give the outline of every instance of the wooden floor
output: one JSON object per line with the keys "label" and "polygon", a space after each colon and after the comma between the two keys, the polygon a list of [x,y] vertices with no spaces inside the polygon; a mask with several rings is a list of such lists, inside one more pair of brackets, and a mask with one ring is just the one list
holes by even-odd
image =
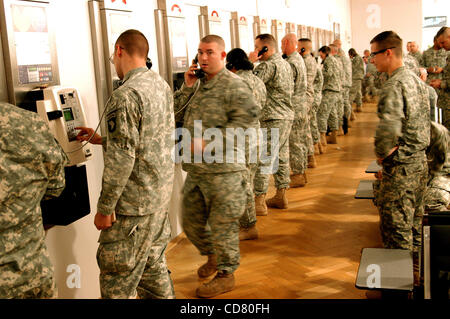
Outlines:
{"label": "wooden floor", "polygon": [[[288,189],[289,210],[270,209],[268,216],[258,217],[257,227],[261,237],[257,240],[240,242],[241,264],[235,273],[236,285],[234,290],[215,298],[239,299],[243,298],[256,299],[358,299],[365,298],[365,292],[354,287],[361,249],[365,247],[381,247],[381,240],[378,227],[378,213],[371,200],[353,199],[360,179],[373,180],[373,174],[366,174],[365,170],[374,158],[373,136],[378,121],[375,104],[365,104],[362,113],[357,113],[357,119],[347,136],[338,138],[338,145],[328,145],[327,154],[316,156],[318,167],[307,171],[308,184],[305,188]],[[206,258],[201,256],[193,245],[182,234],[169,246],[167,257],[177,298],[196,298],[195,291],[201,282],[196,273],[198,267],[205,262]],[[268,195],[272,195],[275,191],[271,185]]]}

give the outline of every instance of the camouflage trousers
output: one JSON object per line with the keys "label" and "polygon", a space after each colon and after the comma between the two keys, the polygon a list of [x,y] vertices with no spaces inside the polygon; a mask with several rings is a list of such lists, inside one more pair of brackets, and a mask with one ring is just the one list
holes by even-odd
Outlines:
{"label": "camouflage trousers", "polygon": [[382,180],[376,184],[378,189],[374,192],[376,203],[380,216],[380,227],[383,243],[385,248],[396,249],[406,249],[416,253],[420,251],[421,243],[421,234],[422,220],[424,209],[424,196],[428,172],[427,162],[406,164],[393,162],[391,158],[383,160]]}
{"label": "camouflage trousers", "polygon": [[351,105],[354,101],[356,104],[356,106],[362,106],[362,90],[361,88],[362,80],[356,79],[355,78],[352,82],[352,86],[350,90],[350,103]]}
{"label": "camouflage trousers", "polygon": [[291,132],[289,138],[289,160],[290,168],[294,175],[306,173],[305,172],[307,168],[308,158],[308,149],[306,141],[307,140],[306,127],[309,125],[305,119],[293,120]]}
{"label": "camouflage trousers", "polygon": [[351,87],[344,87],[344,108],[343,117],[350,119],[352,108],[350,100],[350,93]]}
{"label": "camouflage trousers", "polygon": [[[271,160],[270,162],[260,162],[254,180],[254,191],[256,196],[262,195],[267,193],[269,184],[270,175],[260,171],[263,167],[269,171],[274,172],[275,187],[278,189],[288,188],[290,183],[289,148],[289,138],[293,121],[289,120],[270,120],[261,122],[261,128],[265,128],[267,130],[267,134],[264,139],[263,150],[266,150]],[[279,129],[279,141],[272,141],[271,128]],[[278,156],[272,156],[271,151],[273,143],[278,146]]]}
{"label": "camouflage trousers", "polygon": [[312,106],[313,101],[312,97],[311,99],[307,99],[305,103],[306,112],[305,117],[306,117],[305,124],[305,131],[306,135],[305,137],[306,145],[308,152],[308,156],[314,155],[314,143],[312,135],[311,126],[311,119],[310,114]]}
{"label": "camouflage trousers", "polygon": [[255,205],[254,192],[254,180],[255,176],[258,166],[257,164],[248,164],[247,167],[246,182],[246,186],[247,190],[246,191],[247,199],[245,211],[240,220],[240,224],[241,228],[249,228],[256,224],[257,220],[256,215]]}
{"label": "camouflage trousers", "polygon": [[232,274],[238,267],[240,262],[239,239],[239,221],[244,212],[248,198],[247,193],[247,171],[238,171],[218,174],[200,174],[188,173],[185,181],[183,193],[183,228],[187,237],[196,247],[202,256],[215,254],[217,258],[217,270]]}
{"label": "camouflage trousers", "polygon": [[[44,239],[44,231],[42,225],[33,225],[29,227],[39,227],[42,232],[42,237],[38,238],[33,238],[31,242],[26,243],[26,250],[10,251],[7,258],[8,262],[0,265],[0,299],[9,299],[13,298],[22,299],[50,299],[56,297],[56,290],[53,265],[51,263]],[[5,235],[2,239],[2,248],[4,252],[6,242],[3,239],[9,238]],[[27,234],[33,230],[25,228],[22,234]],[[2,256],[3,260],[7,259]]]}
{"label": "camouflage trousers", "polygon": [[344,108],[344,103],[345,105],[344,98],[344,94],[345,96],[344,90],[345,92],[344,87],[340,92],[339,101],[337,105],[337,114],[339,123],[339,127],[341,127],[343,126]]}
{"label": "camouflage trousers", "polygon": [[318,128],[320,133],[327,133],[327,127],[328,125],[331,131],[337,131],[339,128],[338,107],[340,107],[341,93],[333,91],[325,90],[322,94],[322,99],[319,108],[317,116]]}
{"label": "camouflage trousers", "polygon": [[135,297],[137,293],[140,299],[171,299],[175,298],[172,280],[166,263],[165,250],[170,239],[171,229],[167,212],[158,212],[147,216],[131,216],[117,215],[117,221],[109,228],[101,232],[99,240],[100,244],[97,253],[97,260],[100,270],[100,285],[102,298],[126,299]]}
{"label": "camouflage trousers", "polygon": [[320,139],[320,135],[318,127],[317,115],[318,109],[320,105],[322,97],[322,93],[315,95],[309,114],[310,122],[310,128],[313,141],[313,145],[319,143]]}
{"label": "camouflage trousers", "polygon": [[362,93],[365,97],[365,95],[369,95],[372,97],[377,96],[378,94],[378,92],[375,86],[374,77],[372,76],[370,77],[364,77],[363,81],[362,82]]}
{"label": "camouflage trousers", "polygon": [[424,198],[425,204],[425,210],[428,211],[436,210],[437,211],[444,211],[449,209],[450,201],[450,175],[440,175],[435,177],[431,180],[428,183]]}

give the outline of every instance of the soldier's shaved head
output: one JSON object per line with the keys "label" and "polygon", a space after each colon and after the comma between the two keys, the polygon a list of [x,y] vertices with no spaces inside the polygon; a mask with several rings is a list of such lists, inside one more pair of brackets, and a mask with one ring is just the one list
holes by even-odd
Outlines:
{"label": "soldier's shaved head", "polygon": [[297,39],[296,34],[292,33],[289,33],[284,36],[282,41],[284,41],[284,40],[289,42],[290,43],[294,45],[296,45]]}
{"label": "soldier's shaved head", "polygon": [[299,44],[298,42],[299,46],[298,46],[301,50],[301,47],[304,47],[306,50],[311,51],[312,49],[312,41],[310,39],[306,38],[302,38],[298,40]]}
{"label": "soldier's shaved head", "polygon": [[334,40],[333,44],[337,46],[339,48],[341,48],[342,44],[342,41],[339,39],[335,39],[337,40]]}
{"label": "soldier's shaved head", "polygon": [[273,35],[269,34],[261,34],[256,37],[256,40],[258,40],[263,44],[273,49],[276,49],[277,47],[277,42]]}
{"label": "soldier's shaved head", "polygon": [[338,53],[338,49],[337,45],[335,45],[334,43],[329,45],[330,51],[330,53],[334,55]]}
{"label": "soldier's shaved head", "polygon": [[297,43],[297,39],[295,34],[293,33],[289,33],[284,36],[282,40],[282,52],[285,54],[290,55],[294,52],[296,51]]}
{"label": "soldier's shaved head", "polygon": [[140,31],[132,29],[123,32],[118,38],[115,45],[121,46],[130,56],[137,56],[141,58],[147,58],[149,49],[149,45],[146,38]]}

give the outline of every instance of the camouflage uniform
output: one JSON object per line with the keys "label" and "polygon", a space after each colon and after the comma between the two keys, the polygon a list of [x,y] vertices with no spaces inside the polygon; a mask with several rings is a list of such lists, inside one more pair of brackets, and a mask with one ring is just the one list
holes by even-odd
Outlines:
{"label": "camouflage uniform", "polygon": [[336,105],[336,111],[339,123],[339,127],[343,127],[344,106],[344,88],[347,83],[346,80],[346,75],[343,61],[339,55],[334,55],[336,56],[332,56],[336,59],[338,65],[340,77],[340,93],[338,98],[338,102]]}
{"label": "camouflage uniform", "polygon": [[362,97],[361,86],[364,76],[364,62],[362,58],[358,55],[357,55],[352,58],[352,87],[350,93],[350,103],[353,103],[355,101],[357,107],[361,107],[362,105]]}
{"label": "camouflage uniform", "polygon": [[339,128],[339,122],[337,110],[337,107],[340,102],[341,97],[340,93],[341,89],[342,78],[338,63],[335,57],[330,55],[324,59],[322,72],[323,78],[322,99],[319,108],[317,116],[319,133],[323,133],[327,132],[327,125],[329,126],[331,131],[337,131]]}
{"label": "camouflage uniform", "polygon": [[420,69],[419,71],[420,66],[416,59],[410,55],[404,55],[403,57],[404,65],[409,69],[415,74],[420,77]]}
{"label": "camouflage uniform", "polygon": [[172,158],[174,120],[173,115],[173,96],[167,83],[156,73],[143,67],[130,70],[121,82],[121,86],[114,91],[106,106],[108,132],[103,144],[105,160],[101,193],[97,207],[99,213],[106,215],[116,214],[117,220],[112,227],[102,231],[99,238],[99,247],[97,253],[97,260],[100,270],[100,278],[101,294],[103,298],[129,298],[135,296],[137,291],[140,298],[174,298],[173,286],[166,263],[164,252],[170,237],[170,225],[168,221],[168,209],[174,177],[174,166]]}
{"label": "camouflage uniform", "polygon": [[[240,221],[240,226],[243,228],[250,228],[257,222],[256,216],[254,194],[254,180],[258,164],[259,163],[250,163],[248,159],[250,155],[246,153],[247,171],[247,204],[246,209]],[[249,70],[240,70],[235,73],[240,76],[243,81],[247,83],[253,93],[254,99],[258,109],[258,114],[260,114],[263,106],[266,101],[266,89],[264,83]],[[255,119],[252,126],[259,131],[260,126],[259,119]],[[248,147],[257,152],[258,142],[253,145]],[[259,133],[258,138],[259,140]]]}
{"label": "camouflage uniform", "polygon": [[56,293],[54,277],[54,272],[45,243],[45,233],[43,228],[40,204],[42,199],[60,196],[65,186],[64,166],[69,162],[67,158],[46,125],[37,114],[27,111],[6,103],[0,103],[0,238],[0,298],[54,298]]}
{"label": "camouflage uniform", "polygon": [[[435,50],[434,47],[431,47],[422,53],[422,66],[427,69],[430,67],[436,67],[445,68],[447,63],[447,58],[450,54],[443,49]],[[448,104],[446,104],[445,97],[443,100],[441,97],[442,89],[435,89],[438,96],[438,107],[443,109],[445,115],[445,109]],[[437,74],[432,73],[428,73],[427,82],[428,85],[432,80],[437,79],[443,79],[445,70],[444,72]]]}
{"label": "camouflage uniform", "polygon": [[435,121],[435,116],[437,104],[438,97],[434,88],[428,85],[427,84],[428,94],[429,92],[430,108],[430,120]]}
{"label": "camouflage uniform", "polygon": [[378,92],[375,83],[375,79],[378,74],[378,72],[374,64],[369,62],[367,65],[367,67],[363,82],[363,94],[364,96],[369,95],[373,97],[378,95]]}
{"label": "camouflage uniform", "polygon": [[345,82],[344,80],[342,88],[343,102],[343,111],[342,115],[348,119],[350,119],[352,108],[350,100],[350,92],[352,85],[352,63],[349,57],[345,53],[342,49],[339,49],[339,54],[338,56],[341,60],[343,64],[345,77]]}
{"label": "camouflage uniform", "polygon": [[437,123],[431,122],[431,131],[430,144],[427,150],[427,156],[429,171],[429,177],[427,187],[424,198],[425,206],[425,210],[436,210],[443,211],[448,210],[450,203],[450,135],[448,130],[443,126]]}
{"label": "camouflage uniform", "polygon": [[[239,267],[239,221],[245,211],[248,198],[247,169],[245,161],[239,162],[237,158],[239,148],[234,143],[230,150],[235,159],[234,161],[214,162],[208,163],[203,156],[200,161],[195,161],[195,155],[191,153],[191,160],[184,160],[182,167],[188,174],[184,185],[183,196],[183,228],[188,238],[196,247],[202,255],[217,255],[217,269],[221,272],[232,273]],[[202,130],[213,128],[220,130],[225,138],[227,128],[231,129],[238,128],[247,129],[253,125],[258,117],[258,109],[249,86],[237,75],[224,68],[210,80],[203,78],[195,83],[196,89],[194,96],[194,87],[188,88],[184,83],[179,91],[175,92],[175,110],[184,110],[182,115],[184,128],[194,137],[194,121],[202,121]],[[183,108],[190,99],[189,107]]]}
{"label": "camouflage uniform", "polygon": [[422,53],[419,51],[415,52],[416,53],[409,52],[408,55],[409,56],[415,59],[417,62],[420,68],[422,65]]}
{"label": "camouflage uniform", "polygon": [[[377,204],[380,215],[380,229],[385,248],[414,250],[416,266],[421,240],[421,224],[424,207],[423,197],[426,186],[427,172],[427,166],[425,152],[430,140],[430,128],[428,91],[425,84],[408,69],[401,67],[393,72],[383,87],[378,105],[378,116],[380,120],[375,136],[375,152],[378,158],[383,158],[382,167],[382,179],[379,186],[377,198]],[[398,150],[387,156],[389,151],[397,146]]]}
{"label": "camouflage uniform", "polygon": [[308,113],[308,120],[311,136],[313,146],[318,143],[320,138],[317,127],[317,112],[314,108],[313,103],[314,105],[315,95],[314,84],[318,68],[317,62],[309,53],[303,56],[305,64],[307,73],[307,86],[306,97]]}
{"label": "camouflage uniform", "polygon": [[314,100],[312,106],[312,110],[310,114],[311,116],[311,130],[314,144],[319,143],[320,137],[318,126],[318,121],[317,116],[319,108],[322,98],[323,76],[321,68],[317,65],[317,70],[313,85],[314,89]]}
{"label": "camouflage uniform", "polygon": [[312,146],[312,153],[314,153],[314,149],[312,145],[312,138],[307,134],[308,130],[310,132],[308,117],[307,88],[307,70],[303,59],[297,51],[294,51],[286,60],[291,66],[294,82],[294,91],[292,95],[292,105],[295,112],[295,116],[289,138],[289,158],[290,168],[294,174],[302,174],[306,171],[309,152],[309,147]]}
{"label": "camouflage uniform", "polygon": [[[271,128],[279,129],[279,141],[278,139],[279,150],[278,165],[278,169],[274,175],[275,185],[277,189],[288,188],[290,183],[289,150],[289,137],[295,113],[291,98],[294,90],[294,85],[292,71],[290,65],[282,58],[280,53],[274,53],[268,60],[261,63],[254,70],[255,75],[262,79],[266,86],[267,96],[266,104],[263,108],[260,120],[261,128],[267,129],[267,138],[263,141],[267,142],[267,146],[263,145],[263,149],[267,149],[269,154],[271,149],[272,143],[278,141],[272,141]],[[269,175],[261,173],[261,165],[268,166],[261,163],[255,177],[255,195],[259,196],[267,193],[269,182]],[[274,163],[269,164],[272,168]]]}
{"label": "camouflage uniform", "polygon": [[447,63],[444,69],[443,76],[441,82],[441,87],[438,98],[438,106],[443,109],[443,123],[446,128],[450,130],[450,56],[447,60]]}

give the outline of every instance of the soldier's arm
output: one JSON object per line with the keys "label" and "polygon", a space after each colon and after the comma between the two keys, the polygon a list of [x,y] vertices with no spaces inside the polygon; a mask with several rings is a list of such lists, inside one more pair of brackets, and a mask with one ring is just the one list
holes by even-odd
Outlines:
{"label": "soldier's arm", "polygon": [[55,139],[52,133],[48,129],[47,125],[39,119],[35,122],[36,126],[35,131],[36,135],[41,137],[41,142],[43,143],[41,151],[44,156],[44,161],[48,176],[48,184],[43,199],[46,200],[60,196],[65,187],[65,177],[64,168],[69,162],[68,158],[59,144]]}
{"label": "soldier's arm", "polygon": [[275,69],[273,65],[265,62],[261,62],[254,70],[253,73],[261,79],[265,84],[270,81],[273,77],[274,75]]}
{"label": "soldier's arm", "polygon": [[402,121],[405,117],[403,112],[404,106],[404,101],[401,88],[393,84],[384,87],[382,91],[378,108],[378,115],[380,119],[375,135],[375,152],[378,158],[383,159],[387,157],[398,144],[398,138],[402,136]]}
{"label": "soldier's arm", "polygon": [[116,205],[131,174],[134,166],[136,154],[135,150],[139,143],[139,134],[138,127],[141,116],[139,107],[140,103],[138,96],[132,89],[127,89],[112,97],[107,107],[109,111],[107,115],[107,125],[108,129],[107,136],[108,146],[104,155],[104,169],[102,181],[102,190],[97,206],[98,212],[104,215],[110,215],[114,213]]}
{"label": "soldier's arm", "polygon": [[444,70],[443,76],[440,87],[445,91],[448,92],[450,92],[450,57]]}
{"label": "soldier's arm", "polygon": [[194,94],[195,90],[200,83],[197,80],[197,83],[193,85],[195,86],[189,87],[187,86],[183,83],[182,87],[174,93],[173,97],[174,103],[174,108],[175,120],[179,122],[183,122],[184,114],[187,108],[183,108],[192,96]]}
{"label": "soldier's arm", "polygon": [[248,85],[239,85],[239,82],[234,82],[227,90],[228,94],[227,98],[229,101],[227,104],[227,112],[228,120],[227,127],[241,128],[246,129],[251,126],[251,124],[259,115],[259,108],[256,103],[252,92]]}

